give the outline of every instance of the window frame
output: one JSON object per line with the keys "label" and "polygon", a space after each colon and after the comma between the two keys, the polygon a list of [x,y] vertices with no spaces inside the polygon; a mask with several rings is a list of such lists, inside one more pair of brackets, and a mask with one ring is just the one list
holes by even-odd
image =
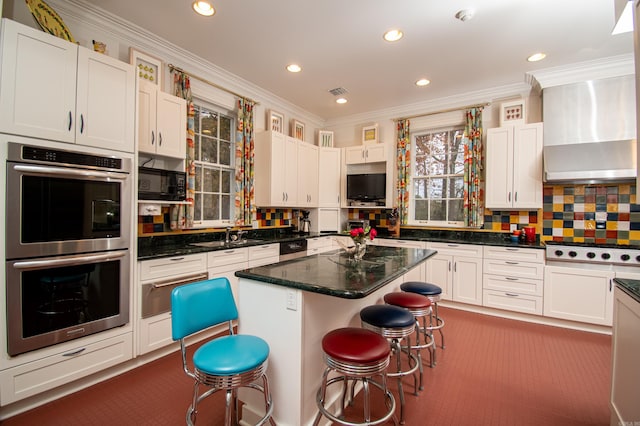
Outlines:
{"label": "window frame", "polygon": [[[193,99],[194,108],[203,108],[216,114],[230,119],[230,133],[229,137],[230,151],[230,166],[221,165],[219,156],[220,150],[219,145],[217,150],[218,158],[218,163],[205,162],[200,160],[202,144],[200,139],[195,139],[203,137],[201,133],[196,133],[194,128],[194,142],[196,149],[201,151],[195,153],[198,160],[194,160],[194,165],[196,172],[204,170],[203,165],[212,169],[229,171],[230,175],[229,210],[229,219],[221,219],[201,220],[197,219],[197,206],[194,198],[194,218],[193,229],[212,228],[217,228],[235,224],[235,136],[237,115],[234,112],[200,97],[194,96]],[[218,117],[218,134],[213,138],[220,142],[220,120]],[[196,196],[201,196],[205,193],[200,187],[200,191],[195,191]],[[218,200],[221,201],[221,196],[225,192],[213,192],[213,194],[218,194]],[[198,176],[194,179],[197,183]],[[201,185],[204,178],[202,175]]]}
{"label": "window frame", "polygon": [[[417,147],[416,138],[422,135],[444,132],[450,132],[461,131],[464,139],[464,135],[465,127],[464,123],[454,123],[452,124],[431,128],[422,128],[414,131],[410,131],[411,165],[409,188],[409,211],[408,224],[415,226],[449,227],[454,228],[464,228],[464,220],[459,221],[439,220],[431,220],[415,219],[416,202],[414,186],[417,178],[416,171]],[[460,174],[452,174],[430,175],[420,176],[421,179],[428,179],[437,176],[447,179],[453,177],[462,177],[464,186],[464,167]],[[438,198],[438,200],[443,200],[447,202],[447,217],[448,215],[448,201],[461,199],[464,204],[464,187],[461,198]]]}

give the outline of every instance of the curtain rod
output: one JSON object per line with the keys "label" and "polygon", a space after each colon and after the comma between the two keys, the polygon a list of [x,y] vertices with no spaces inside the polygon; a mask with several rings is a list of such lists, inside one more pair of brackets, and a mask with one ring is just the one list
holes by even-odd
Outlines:
{"label": "curtain rod", "polygon": [[193,78],[197,79],[214,87],[224,91],[237,97],[245,99],[252,102],[256,105],[259,105],[259,102],[230,90],[223,87],[206,79],[186,71],[178,67],[171,64],[167,64],[170,70],[175,70],[183,73]]}
{"label": "curtain rod", "polygon": [[393,121],[396,122],[402,120],[428,116],[438,114],[464,110],[472,108],[489,106],[491,104],[488,102],[484,103],[471,105],[443,110],[432,112],[403,117],[398,118],[394,118]]}

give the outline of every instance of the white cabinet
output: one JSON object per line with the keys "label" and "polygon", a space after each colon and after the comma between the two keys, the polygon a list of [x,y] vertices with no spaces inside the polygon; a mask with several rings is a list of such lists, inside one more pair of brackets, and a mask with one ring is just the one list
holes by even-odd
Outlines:
{"label": "white cabinet", "polygon": [[236,305],[240,302],[238,298],[238,286],[239,278],[234,275],[236,271],[248,268],[249,252],[249,248],[236,248],[232,249],[208,252],[207,259],[208,274],[210,278],[226,277],[230,282]]}
{"label": "white cabinet", "polygon": [[191,282],[207,279],[207,253],[196,254],[166,258],[155,259],[138,262],[139,276],[137,290],[138,298],[138,354],[145,354],[173,343],[171,331],[170,296],[172,288]]}
{"label": "white cabinet", "polygon": [[135,112],[135,71],[132,65],[93,51],[7,19],[2,19],[2,51],[0,85],[0,132],[129,152],[134,152]]}
{"label": "white cabinet", "polygon": [[184,159],[186,155],[186,100],[160,91],[156,85],[140,80],[138,92],[138,151],[173,158]]}
{"label": "white cabinet", "polygon": [[543,312],[544,316],[607,326],[612,326],[613,294],[613,284],[614,272],[610,271],[558,266],[553,265],[545,267],[544,286],[544,307]]}
{"label": "white cabinet", "polygon": [[248,265],[250,268],[279,262],[279,243],[272,243],[274,244],[269,244],[249,247],[249,260]]}
{"label": "white cabinet", "polygon": [[482,305],[482,246],[449,243],[429,242],[426,247],[437,251],[438,253],[429,259],[426,266],[426,281],[442,287],[442,299],[477,305]]}
{"label": "white cabinet", "polygon": [[637,362],[640,358],[640,308],[640,302],[618,287],[614,291],[615,298],[612,340],[612,369],[610,402],[611,412],[611,425],[633,425],[640,417],[640,406],[637,401],[640,393],[640,369]]}
{"label": "white cabinet", "polygon": [[340,207],[340,192],[341,152],[341,148],[319,148],[319,164],[318,168],[319,174],[319,186],[318,201],[319,207]]}
{"label": "white cabinet", "polygon": [[307,239],[307,256],[322,253],[329,251],[334,250],[332,237],[328,236],[322,237],[316,237]]}
{"label": "white cabinet", "polygon": [[381,143],[379,144],[363,145],[344,148],[345,160],[346,164],[358,164],[378,162],[387,162],[387,148],[386,144]]}
{"label": "white cabinet", "polygon": [[319,203],[319,150],[317,146],[307,143],[298,141],[298,154],[297,167],[298,193],[297,197],[298,203],[298,207],[316,207]]}
{"label": "white cabinet", "polygon": [[297,165],[298,155],[298,144],[296,140],[278,132],[268,131],[256,134],[255,153],[255,164],[254,175],[256,204],[260,206],[283,207],[293,207],[297,205],[298,171]]}
{"label": "white cabinet", "polygon": [[524,125],[487,129],[486,176],[486,207],[493,209],[535,209],[542,208],[542,169],[543,127],[542,122]]}
{"label": "white cabinet", "polygon": [[489,307],[508,310],[537,315],[542,315],[544,267],[544,250],[513,247],[484,246],[483,252],[483,305]]}
{"label": "white cabinet", "polygon": [[3,406],[33,396],[98,372],[131,359],[133,355],[132,332],[96,341],[85,345],[75,342],[75,347],[70,350],[0,371],[0,400]]}

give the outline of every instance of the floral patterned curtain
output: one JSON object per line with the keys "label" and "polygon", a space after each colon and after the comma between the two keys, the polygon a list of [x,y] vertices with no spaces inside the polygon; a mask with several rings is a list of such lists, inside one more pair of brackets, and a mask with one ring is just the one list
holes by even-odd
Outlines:
{"label": "floral patterned curtain", "polygon": [[236,134],[235,161],[235,224],[240,226],[245,225],[251,225],[252,221],[256,216],[256,211],[254,191],[254,144],[253,111],[255,103],[246,99],[238,99],[238,112]]}
{"label": "floral patterned curtain", "polygon": [[410,172],[411,157],[410,136],[410,123],[408,119],[397,121],[397,153],[396,157],[397,167],[397,197],[396,201],[399,215],[399,224],[407,224],[409,215],[409,194],[410,190],[409,186],[411,177]]}
{"label": "floral patterned curtain", "polygon": [[464,157],[464,222],[465,226],[478,228],[482,226],[484,221],[484,195],[483,191],[484,179],[483,172],[482,117],[483,107],[475,107],[466,111],[466,119],[464,136],[465,140]]}
{"label": "floral patterned curtain", "polygon": [[195,156],[194,133],[194,120],[195,114],[192,96],[189,76],[182,72],[173,69],[172,72],[174,76],[174,85],[173,89],[174,95],[185,99],[187,103],[187,118],[186,155],[185,170],[187,174],[187,189],[186,200],[191,203],[187,205],[173,205],[171,209],[171,229],[185,229],[192,228],[194,219],[195,183]]}

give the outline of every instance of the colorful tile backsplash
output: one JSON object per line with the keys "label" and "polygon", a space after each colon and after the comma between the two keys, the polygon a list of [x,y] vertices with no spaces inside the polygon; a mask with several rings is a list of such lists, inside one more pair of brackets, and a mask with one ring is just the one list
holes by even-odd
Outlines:
{"label": "colorful tile backsplash", "polygon": [[550,241],[548,240],[584,243],[634,245],[640,245],[640,206],[636,205],[636,186],[632,184],[602,184],[600,185],[561,185],[545,186],[543,192],[543,210],[542,215],[543,231],[541,241]]}

